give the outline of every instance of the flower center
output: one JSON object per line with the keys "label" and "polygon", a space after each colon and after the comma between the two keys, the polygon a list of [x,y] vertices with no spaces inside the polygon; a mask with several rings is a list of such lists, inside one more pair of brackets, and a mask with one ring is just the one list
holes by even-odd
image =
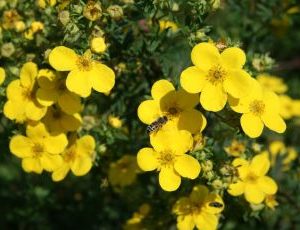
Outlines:
{"label": "flower center", "polygon": [[246,178],[246,181],[249,183],[256,183],[256,182],[258,178],[258,176],[252,173],[249,173]]}
{"label": "flower center", "polygon": [[74,161],[76,154],[76,153],[73,149],[70,149],[66,150],[63,156],[64,161],[66,162],[70,162]]}
{"label": "flower center", "polygon": [[215,85],[223,82],[226,78],[227,73],[225,69],[220,65],[216,65],[209,69],[208,73],[207,78],[208,81]]}
{"label": "flower center", "polygon": [[170,152],[161,152],[159,158],[158,156],[158,161],[161,166],[163,167],[167,167],[172,166],[175,162],[175,158],[174,154],[173,154]]}
{"label": "flower center", "polygon": [[79,56],[76,62],[76,64],[79,70],[82,71],[90,71],[92,67],[92,63],[91,59],[85,56],[81,56],[80,58]]}
{"label": "flower center", "polygon": [[265,109],[265,103],[263,101],[259,100],[255,100],[251,102],[249,106],[249,108],[250,112],[257,116],[261,116],[264,113]]}
{"label": "flower center", "polygon": [[35,143],[33,147],[32,148],[33,154],[34,152],[34,157],[37,158],[41,157],[41,156],[44,151],[44,147],[43,145],[39,143]]}

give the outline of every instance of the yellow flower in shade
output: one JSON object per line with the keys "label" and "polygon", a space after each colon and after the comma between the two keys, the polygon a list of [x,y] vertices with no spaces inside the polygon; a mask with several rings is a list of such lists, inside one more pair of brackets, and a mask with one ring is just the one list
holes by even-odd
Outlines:
{"label": "yellow flower in shade", "polygon": [[106,47],[105,41],[103,37],[96,37],[91,40],[91,50],[96,53],[102,53],[106,50],[107,46]]}
{"label": "yellow flower in shade", "polygon": [[285,93],[288,89],[288,88],[286,84],[284,84],[283,79],[279,78],[280,77],[273,76],[266,74],[261,74],[257,76],[257,81],[265,88],[276,93],[280,94]]}
{"label": "yellow flower in shade", "polygon": [[181,177],[192,179],[197,178],[200,172],[200,165],[198,161],[194,158],[186,153],[192,148],[193,144],[193,139],[190,133],[184,130],[178,131],[172,130],[174,131],[169,131],[161,132],[157,133],[156,138],[150,140],[153,148],[144,148],[139,151],[137,155],[137,161],[140,168],[144,171],[151,171],[155,170],[159,171],[159,183],[163,190],[168,191],[173,191],[177,190],[181,183]]}
{"label": "yellow flower in shade", "polygon": [[299,99],[297,100],[293,100],[293,116],[295,116],[299,117],[300,115],[300,100]]}
{"label": "yellow flower in shade", "polygon": [[172,128],[176,127],[180,130],[186,130],[192,133],[195,133],[201,131],[205,128],[206,124],[206,119],[200,111],[194,109],[198,102],[198,96],[195,94],[190,94],[181,89],[176,91],[172,83],[166,80],[159,80],[152,85],[151,94],[153,99],[144,101],[139,105],[138,110],[138,116],[140,120],[144,123],[149,125],[158,119],[159,117],[166,116],[168,120],[167,124],[163,127],[167,127],[171,126]]}
{"label": "yellow flower in shade", "polygon": [[46,126],[49,132],[53,134],[60,133],[62,133],[70,131],[76,131],[81,126],[82,122],[81,116],[78,113],[71,115],[64,113],[61,109],[53,107],[49,107],[46,114],[43,118],[42,121]]}
{"label": "yellow flower in shade", "polygon": [[36,95],[37,100],[41,105],[46,106],[50,106],[57,102],[59,106],[65,113],[72,114],[79,112],[82,108],[79,96],[69,91],[66,86],[65,78],[61,76],[57,73],[57,74],[53,71],[46,69],[41,69],[38,74],[37,80],[39,87],[37,90]]}
{"label": "yellow flower in shade", "polygon": [[40,8],[45,9],[47,5],[48,6],[55,6],[57,2],[56,0],[37,0],[37,4]]}
{"label": "yellow flower in shade", "polygon": [[245,152],[246,148],[246,147],[244,143],[237,140],[233,140],[229,146],[225,147],[225,150],[230,156],[239,157]]}
{"label": "yellow flower in shade", "polygon": [[121,128],[122,126],[122,120],[118,117],[116,117],[111,115],[108,117],[108,121],[111,126],[115,128]]}
{"label": "yellow flower in shade", "polygon": [[213,43],[200,43],[193,48],[191,55],[192,62],[196,66],[189,67],[182,72],[180,80],[182,88],[191,93],[197,93],[201,92],[200,98],[200,102],[204,109],[210,111],[219,111],[223,109],[227,101],[228,94],[235,98],[240,98],[248,95],[251,90],[251,76],[245,71],[242,68],[246,60],[246,56],[242,49],[235,47],[226,48],[220,55],[218,48]]}
{"label": "yellow flower in shade", "polygon": [[136,160],[137,161],[135,156],[129,155],[125,155],[117,161],[110,164],[108,175],[108,179],[110,183],[114,186],[118,186],[122,187],[130,185],[136,180],[137,172],[138,174],[139,170]]}
{"label": "yellow flower in shade", "polygon": [[280,107],[280,115],[285,119],[291,119],[293,115],[293,101],[289,96],[285,95],[279,95]]}
{"label": "yellow flower in shade", "polygon": [[62,46],[58,46],[52,50],[49,56],[49,62],[53,68],[59,71],[70,71],[67,77],[66,81],[66,85],[69,90],[83,97],[88,97],[91,93],[92,88],[97,91],[104,93],[110,91],[113,87],[115,83],[115,75],[112,69],[111,69],[105,65],[91,59],[91,52],[87,52],[82,56],[77,55],[72,49]]}
{"label": "yellow flower in shade", "polygon": [[213,230],[217,229],[219,214],[224,210],[224,204],[222,198],[216,194],[210,193],[207,187],[202,185],[196,185],[193,189],[189,197],[183,197],[178,200],[173,207],[173,211],[177,216],[177,228],[180,230],[192,230],[196,227],[197,229],[204,230]]}
{"label": "yellow flower in shade", "polygon": [[0,67],[0,84],[1,86],[4,81],[6,76],[6,74],[4,68]]}
{"label": "yellow flower in shade", "polygon": [[6,92],[8,100],[4,106],[4,115],[8,118],[12,120],[16,120],[16,121],[21,123],[27,120],[31,120],[38,121],[46,114],[47,108],[39,104],[35,96],[35,85],[36,79],[38,72],[37,65],[31,62],[27,62],[22,66],[20,73],[20,79],[12,81],[8,86]]}
{"label": "yellow flower in shade", "polygon": [[284,143],[281,141],[274,141],[270,143],[269,148],[270,156],[272,165],[275,165],[277,160],[280,158],[281,158],[283,169],[285,171],[289,169],[290,168],[290,164],[296,159],[298,155],[296,150],[295,149],[295,148],[290,147],[286,147]]}
{"label": "yellow flower in shade", "polygon": [[269,170],[270,166],[270,162],[267,153],[257,154],[249,163],[247,160],[241,158],[237,158],[232,162],[233,166],[237,168],[238,172],[239,178],[236,182],[229,185],[228,192],[230,194],[233,196],[238,196],[244,194],[245,198],[249,203],[258,204],[263,202],[267,195],[274,195],[277,191],[277,185],[275,181],[271,178],[266,175]]}
{"label": "yellow flower in shade", "polygon": [[26,129],[26,136],[21,135],[17,135],[13,136],[10,142],[9,147],[11,152],[16,156],[22,159],[22,167],[26,172],[30,172],[41,173],[44,169],[47,171],[52,171],[59,167],[62,163],[62,158],[60,154],[63,152],[68,143],[67,139],[65,134],[55,135],[57,136],[50,135],[47,131],[43,123],[39,123],[35,125],[28,125]]}
{"label": "yellow flower in shade", "polygon": [[95,21],[99,19],[102,15],[102,11],[101,4],[99,2],[92,0],[88,0],[88,1],[83,10],[83,16],[87,18],[87,19],[91,21]]}
{"label": "yellow flower in shade", "polygon": [[15,27],[16,22],[20,21],[21,19],[21,17],[15,9],[11,9],[13,10],[8,10],[3,12],[2,19],[2,27],[5,29],[14,29]]}
{"label": "yellow flower in shade", "polygon": [[69,171],[70,169],[75,176],[82,176],[87,174],[90,170],[92,166],[92,162],[93,154],[95,147],[95,141],[93,137],[89,135],[86,135],[78,139],[77,138],[71,139],[69,145],[66,149],[62,154],[63,162],[60,167],[53,171],[52,176],[52,181],[60,181],[64,179]]}
{"label": "yellow flower in shade", "polygon": [[276,200],[276,199],[275,195],[267,195],[265,199],[265,205],[269,208],[273,210],[275,210],[275,207],[279,205],[279,204]]}
{"label": "yellow flower in shade", "polygon": [[231,107],[235,112],[242,113],[241,119],[240,120],[243,131],[251,138],[255,138],[261,135],[264,125],[270,129],[278,133],[282,133],[286,130],[286,125],[284,121],[280,115],[280,103],[277,95],[273,92],[263,89],[257,81],[253,78],[252,90],[251,94],[238,100],[231,97],[229,97],[229,103]]}
{"label": "yellow flower in shade", "polygon": [[171,21],[167,20],[159,20],[159,23],[160,31],[162,31],[166,30],[170,28],[172,32],[176,32],[178,29],[178,28],[177,24]]}
{"label": "yellow flower in shade", "polygon": [[151,209],[151,207],[149,204],[145,203],[140,206],[138,211],[133,213],[133,216],[129,219],[127,221],[123,229],[126,230],[139,230],[144,229],[142,223],[143,219],[145,219],[149,213]]}

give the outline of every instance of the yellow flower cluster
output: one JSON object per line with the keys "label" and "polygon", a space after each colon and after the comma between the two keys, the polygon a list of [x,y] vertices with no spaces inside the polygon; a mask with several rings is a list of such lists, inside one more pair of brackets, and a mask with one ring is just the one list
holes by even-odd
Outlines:
{"label": "yellow flower cluster", "polygon": [[[59,181],[65,178],[70,169],[75,176],[81,176],[87,174],[90,170],[92,166],[93,154],[95,147],[95,141],[93,137],[89,135],[85,135],[81,137],[77,137],[77,131],[83,122],[80,113],[83,107],[80,97],[88,97],[91,93],[92,88],[99,92],[105,93],[113,88],[115,80],[114,72],[107,66],[97,61],[93,60],[91,55],[88,51],[82,56],[76,54],[73,50],[62,46],[53,49],[49,55],[49,63],[56,70],[48,69],[38,69],[38,66],[32,62],[27,62],[21,67],[19,79],[11,81],[6,89],[7,99],[3,110],[5,116],[9,119],[26,125],[26,136],[20,135],[13,136],[10,142],[10,150],[16,156],[22,159],[22,167],[27,172],[42,173],[43,170],[51,172],[53,181]],[[3,81],[5,77],[4,70],[0,68],[0,76]]]}

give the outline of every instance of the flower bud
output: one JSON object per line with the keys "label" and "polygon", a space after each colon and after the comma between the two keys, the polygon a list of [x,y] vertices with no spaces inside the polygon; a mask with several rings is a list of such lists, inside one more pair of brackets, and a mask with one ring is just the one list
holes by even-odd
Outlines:
{"label": "flower bud", "polygon": [[1,50],[1,55],[4,57],[9,57],[15,52],[15,48],[13,44],[14,43],[9,42],[11,43],[6,43],[2,45]]}
{"label": "flower bud", "polygon": [[107,11],[111,17],[115,20],[120,20],[123,16],[123,10],[121,6],[117,5],[112,5],[108,7],[107,10]]}

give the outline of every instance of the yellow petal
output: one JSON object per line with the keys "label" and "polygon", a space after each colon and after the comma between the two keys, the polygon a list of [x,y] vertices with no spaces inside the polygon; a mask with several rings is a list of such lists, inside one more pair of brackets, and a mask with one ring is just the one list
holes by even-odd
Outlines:
{"label": "yellow petal", "polygon": [[58,92],[55,90],[48,90],[40,88],[39,88],[36,93],[36,98],[39,103],[44,106],[50,106],[56,102],[58,98]]}
{"label": "yellow petal", "polygon": [[197,178],[201,170],[199,162],[196,159],[189,155],[185,154],[177,158],[176,159],[176,163],[175,161],[174,167],[177,173],[183,177],[190,178],[188,179],[193,179]]}
{"label": "yellow petal", "polygon": [[76,62],[78,58],[77,54],[71,49],[63,46],[58,46],[53,49],[49,55],[49,62],[51,66],[55,69],[59,71],[68,71],[73,70],[76,66]]}
{"label": "yellow petal", "polygon": [[6,90],[6,93],[7,97],[9,100],[20,101],[24,100],[24,94],[23,96],[24,90],[24,89],[21,85],[21,84],[20,80],[13,80],[15,81],[11,81]]}
{"label": "yellow petal", "polygon": [[[205,198],[203,210],[205,210],[205,212],[212,214],[216,214],[221,213],[224,209],[225,206],[223,201],[220,195],[215,194],[211,193]],[[211,204],[214,203],[218,203],[219,206],[216,207]]]}
{"label": "yellow petal", "polygon": [[10,100],[8,100],[4,105],[3,112],[4,114],[8,119],[15,120],[19,123],[23,123],[27,119],[25,115],[25,109],[26,103],[17,103]]}
{"label": "yellow petal", "polygon": [[50,136],[45,139],[44,143],[47,150],[47,152],[54,154],[58,154],[63,152],[68,143],[68,141],[65,134],[59,134],[61,135],[54,136]]}
{"label": "yellow petal", "polygon": [[271,113],[277,113],[277,115],[280,111],[280,101],[278,96],[273,92],[266,90],[264,90],[263,95],[263,100],[266,106],[265,110]]}
{"label": "yellow petal", "polygon": [[211,68],[211,66],[219,62],[220,58],[220,55],[218,50],[213,44],[204,42],[199,44],[194,47],[191,53],[191,58],[194,65],[203,70],[207,70]]}
{"label": "yellow petal", "polygon": [[191,66],[193,67],[189,67],[182,72],[180,78],[180,83],[183,89],[190,93],[197,93],[201,92],[201,91],[205,85],[207,72],[200,69],[195,66]]}
{"label": "yellow petal", "polygon": [[182,110],[188,110],[194,108],[199,102],[199,95],[197,94],[193,94],[189,93],[182,89],[180,89],[176,92],[175,97],[176,95],[176,103],[178,107]]}
{"label": "yellow petal", "polygon": [[193,221],[193,216],[191,215],[184,215],[182,216],[178,216],[177,219],[177,226],[178,230],[193,230],[195,226],[194,219]]}
{"label": "yellow petal", "polygon": [[20,73],[20,77],[21,85],[24,87],[29,88],[33,87],[34,82],[36,77],[37,77],[38,71],[38,69],[36,64],[32,62],[26,62],[22,67]]}
{"label": "yellow petal", "polygon": [[50,172],[55,170],[60,167],[63,163],[63,159],[62,159],[61,155],[54,155],[47,153],[42,153],[44,154],[40,157],[40,161],[42,166],[45,170]]}
{"label": "yellow petal", "polygon": [[250,165],[250,170],[258,176],[264,176],[268,171],[270,167],[270,163],[269,158],[267,153],[263,153],[255,156],[254,157],[251,162]]}
{"label": "yellow petal", "polygon": [[245,63],[246,61],[246,56],[244,52],[244,51],[239,48],[235,47],[231,47],[226,49],[221,53],[221,60],[222,64],[226,66],[228,68],[241,69]]}
{"label": "yellow petal", "polygon": [[258,204],[262,202],[265,198],[265,194],[261,191],[257,184],[245,184],[245,192],[244,194],[247,201],[254,204]]}
{"label": "yellow petal", "polygon": [[195,219],[196,225],[198,229],[209,230],[213,230],[217,229],[218,221],[218,217],[216,215],[204,212],[200,212],[196,217]]}
{"label": "yellow petal", "polygon": [[159,183],[163,190],[168,191],[174,191],[178,189],[180,185],[181,181],[181,177],[175,172],[173,168],[167,167],[163,167],[160,172],[159,175]]}
{"label": "yellow petal", "polygon": [[177,131],[175,130],[168,130],[164,131],[160,131],[155,135],[151,135],[150,138],[151,145],[152,145],[156,152],[161,152],[170,151],[176,155],[181,155],[185,153],[190,150],[193,144],[193,140],[192,136],[188,131],[182,130]]}
{"label": "yellow petal", "polygon": [[247,96],[251,92],[252,88],[252,82],[251,77],[246,71],[237,69],[238,70],[233,70],[229,72],[227,77],[225,81],[224,82],[224,87],[225,91],[235,98],[239,98]]}
{"label": "yellow petal", "polygon": [[157,154],[154,150],[155,149],[149,148],[144,148],[140,150],[139,151],[137,155],[137,162],[139,167],[144,171],[151,171],[157,168],[158,167]]}
{"label": "yellow petal", "polygon": [[182,130],[186,130],[192,133],[193,134],[201,131],[205,128],[207,123],[206,119],[203,114],[199,111],[194,109],[190,109],[192,110],[183,111],[180,115],[178,123],[178,129]]}
{"label": "yellow petal", "polygon": [[6,76],[5,71],[1,66],[0,68],[0,86],[4,81]]}
{"label": "yellow petal", "polygon": [[267,112],[262,115],[262,119],[264,123],[269,129],[274,131],[278,133],[282,133],[285,132],[286,128],[286,126],[285,121],[281,118],[279,114],[269,113],[271,112]]}
{"label": "yellow petal", "polygon": [[170,81],[166,80],[157,80],[153,85],[151,89],[151,94],[154,100],[158,100],[170,92],[175,90],[174,86],[173,85]]}
{"label": "yellow petal", "polygon": [[249,137],[254,138],[259,137],[261,134],[263,130],[264,125],[260,118],[260,117],[253,115],[250,113],[246,113],[248,114],[243,114],[240,119],[241,125],[243,130]]}
{"label": "yellow petal", "polygon": [[208,188],[206,186],[202,185],[197,185],[195,186],[194,186],[192,191],[189,197],[192,202],[197,203],[203,203],[206,197],[208,196],[209,192]]}
{"label": "yellow petal", "polygon": [[48,133],[44,124],[40,122],[34,125],[28,125],[26,128],[26,135],[31,139],[41,139],[45,138],[49,136],[49,133]]}
{"label": "yellow petal", "polygon": [[18,157],[23,158],[34,156],[32,150],[33,144],[30,138],[20,135],[16,135],[10,140],[9,147],[11,152]]}
{"label": "yellow petal", "polygon": [[68,91],[66,91],[60,95],[58,99],[58,104],[63,111],[68,114],[72,114],[77,113],[81,110],[82,106],[81,105],[80,97],[77,95]]}
{"label": "yellow petal", "polygon": [[200,97],[200,101],[202,106],[205,110],[210,111],[216,112],[222,110],[224,107],[226,103],[227,99],[227,95],[223,88],[221,84],[215,85],[208,83],[203,89],[201,94]]}
{"label": "yellow petal", "polygon": [[91,85],[95,91],[96,90],[98,92],[105,93],[109,91],[114,87],[115,81],[115,75],[112,69],[107,66],[102,64],[96,63],[96,65],[95,63],[92,71],[91,71],[89,79],[90,79]]}
{"label": "yellow petal", "polygon": [[60,121],[61,122],[61,126],[67,131],[75,131],[80,128],[81,124],[82,124],[82,120],[80,114],[69,115],[67,114],[63,114]]}
{"label": "yellow petal", "polygon": [[38,73],[38,79],[37,79],[39,87],[49,90],[50,89],[54,89],[56,85],[58,78],[55,74],[54,71],[47,69],[40,69]]}
{"label": "yellow petal", "polygon": [[228,190],[227,190],[230,195],[234,196],[238,196],[243,194],[245,190],[245,186],[244,182],[240,181],[238,181],[238,182],[230,184]]}
{"label": "yellow petal", "polygon": [[82,155],[77,155],[74,161],[71,165],[71,171],[72,171],[74,175],[78,176],[82,176],[88,173],[90,170],[92,166],[92,159],[89,157]]}
{"label": "yellow petal", "polygon": [[79,154],[82,154],[91,157],[93,152],[94,152],[95,148],[96,145],[95,140],[91,135],[86,135],[77,140],[76,144],[76,148],[77,148]]}
{"label": "yellow petal", "polygon": [[30,101],[26,104],[25,113],[26,117],[31,120],[36,121],[40,120],[46,113],[47,111],[47,107],[44,107],[40,105],[35,101]]}
{"label": "yellow petal", "polygon": [[78,69],[74,69],[68,74],[66,82],[66,87],[67,85],[68,90],[81,96],[82,97],[88,97],[91,93],[92,85],[89,78],[92,71],[79,71]]}
{"label": "yellow petal", "polygon": [[141,103],[138,108],[138,116],[141,121],[146,124],[150,124],[156,120],[161,116],[161,114],[158,103],[154,100],[146,100]]}
{"label": "yellow petal", "polygon": [[276,182],[271,178],[267,176],[264,176],[258,179],[258,185],[263,192],[268,195],[272,195],[276,193],[278,189]]}
{"label": "yellow petal", "polygon": [[249,172],[249,162],[247,160],[240,158],[236,158],[232,163],[233,166],[238,170],[238,174],[239,178],[243,179],[248,176]]}
{"label": "yellow petal", "polygon": [[22,159],[22,167],[24,171],[29,173],[30,172],[34,172],[40,174],[42,173],[43,169],[39,159],[37,158],[26,158]]}
{"label": "yellow petal", "polygon": [[63,163],[61,167],[58,168],[54,171],[53,172],[51,176],[53,181],[55,181],[55,182],[63,180],[66,176],[70,169],[69,165],[65,163]]}

